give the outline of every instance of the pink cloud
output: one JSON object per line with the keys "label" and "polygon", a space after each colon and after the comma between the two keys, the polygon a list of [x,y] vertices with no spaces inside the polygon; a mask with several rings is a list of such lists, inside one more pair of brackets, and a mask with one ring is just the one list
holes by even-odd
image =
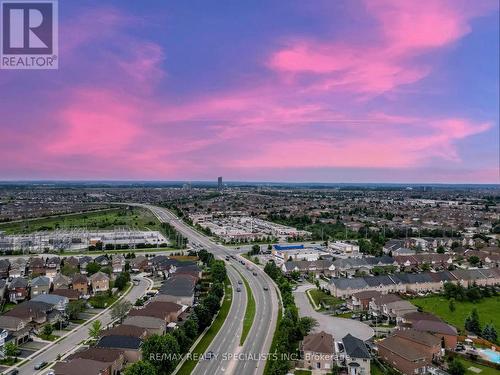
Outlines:
{"label": "pink cloud", "polygon": [[296,38],[288,41],[288,46],[274,53],[268,61],[268,66],[275,71],[282,73],[286,82],[290,82],[290,75],[308,75],[310,88],[320,90],[346,90],[361,94],[379,94],[390,91],[400,86],[415,83],[427,76],[432,71],[428,63],[423,63],[415,58],[430,51],[452,44],[471,31],[470,20],[491,10],[493,2],[480,2],[478,7],[473,7],[466,2],[446,0],[429,1],[424,3],[412,1],[382,0],[364,2],[370,15],[378,21],[378,27],[370,33],[379,36],[374,43],[371,37],[369,42],[345,44],[337,41]]}

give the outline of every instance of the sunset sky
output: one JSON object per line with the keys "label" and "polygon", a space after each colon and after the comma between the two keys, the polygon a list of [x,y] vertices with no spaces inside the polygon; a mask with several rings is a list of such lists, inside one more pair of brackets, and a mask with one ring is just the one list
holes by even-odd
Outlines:
{"label": "sunset sky", "polygon": [[65,1],[59,1],[59,70],[0,70],[0,180],[25,179],[82,179],[215,180],[220,174],[226,180],[253,181],[499,183],[499,0],[471,1],[330,0],[320,1],[159,1]]}

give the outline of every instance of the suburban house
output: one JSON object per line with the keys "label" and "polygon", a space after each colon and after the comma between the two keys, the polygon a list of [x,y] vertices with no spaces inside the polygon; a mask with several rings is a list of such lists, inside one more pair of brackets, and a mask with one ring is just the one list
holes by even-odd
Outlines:
{"label": "suburban house", "polygon": [[183,306],[172,302],[166,302],[152,301],[142,308],[138,308],[130,310],[128,316],[146,316],[159,318],[165,320],[166,323],[175,322],[179,316],[184,310]]}
{"label": "suburban house", "polygon": [[142,340],[146,339],[150,335],[146,328],[136,326],[132,325],[120,324],[116,326],[108,329],[102,332],[101,336],[115,335],[124,336],[129,336],[136,337]]}
{"label": "suburban house", "polygon": [[1,279],[5,279],[9,277],[10,261],[7,259],[0,259],[0,277]]}
{"label": "suburban house", "polygon": [[31,301],[38,302],[42,302],[51,305],[53,309],[63,312],[65,312],[67,306],[69,302],[69,300],[67,297],[53,294],[41,294],[31,299]]}
{"label": "suburban house", "polygon": [[335,268],[331,260],[317,260],[313,261],[288,261],[283,263],[281,267],[282,271],[286,274],[290,274],[293,272],[298,272],[302,274],[310,273],[318,276],[322,274],[328,276],[333,276],[335,273]]}
{"label": "suburban house", "polygon": [[431,364],[433,359],[440,356],[441,351],[440,340],[432,335],[424,332],[420,332],[412,330],[407,330],[403,331],[397,331],[391,336],[381,341],[377,342],[378,353],[381,358],[390,365],[395,367],[404,374],[411,375],[418,373],[425,373]]}
{"label": "suburban house", "polygon": [[8,287],[8,293],[10,302],[17,303],[24,301],[28,297],[29,293],[28,286],[28,282],[25,278],[21,277],[17,277],[12,280]]}
{"label": "suburban house", "polygon": [[359,310],[365,311],[369,310],[370,301],[374,298],[380,296],[382,294],[378,291],[362,291],[364,292],[359,292],[352,295],[350,300],[346,301],[349,308],[356,311]]}
{"label": "suburban house", "polygon": [[78,300],[81,296],[81,295],[80,291],[73,289],[54,289],[51,294],[56,295],[62,296],[68,298],[69,301],[74,301]]}
{"label": "suburban house", "polygon": [[111,363],[97,361],[90,359],[76,358],[66,362],[56,362],[53,368],[55,375],[112,375]]}
{"label": "suburban house", "polygon": [[0,318],[0,329],[4,330],[8,332],[8,337],[10,336],[9,340],[16,344],[21,344],[29,340],[31,329],[28,325],[28,321],[22,318],[11,316],[2,315]]}
{"label": "suburban house", "polygon": [[172,302],[181,305],[193,306],[194,301],[194,296],[196,280],[193,276],[184,274],[174,274],[162,284],[159,290],[159,294],[155,297],[155,301]]}
{"label": "suburban house", "polygon": [[95,347],[91,347],[84,350],[78,351],[75,353],[68,356],[67,360],[71,361],[75,359],[83,359],[96,361],[104,363],[108,365],[109,363],[111,370],[111,374],[117,374],[121,373],[126,362],[124,351],[119,349],[101,348]]}
{"label": "suburban house", "polygon": [[88,280],[86,276],[82,274],[75,274],[72,279],[72,289],[75,290],[79,291],[82,295],[88,295]]}
{"label": "suburban house", "polygon": [[132,272],[145,272],[149,270],[150,268],[150,264],[147,258],[146,257],[141,255],[134,258],[130,260],[130,268]]}
{"label": "suburban house", "polygon": [[30,297],[32,298],[39,295],[44,294],[48,294],[50,290],[51,284],[51,282],[49,278],[45,276],[38,276],[31,280],[31,286]]}
{"label": "suburban house", "polygon": [[333,336],[323,331],[306,335],[300,345],[300,353],[304,368],[314,369],[316,373],[328,373],[332,371],[334,356],[334,343]]}
{"label": "suburban house", "polygon": [[371,356],[364,341],[349,334],[347,334],[341,341],[336,343],[335,347],[337,355],[337,365],[346,368],[349,375],[370,375],[370,370]]}
{"label": "suburban house", "polygon": [[167,323],[162,319],[153,317],[139,316],[128,316],[123,323],[125,325],[130,325],[140,327],[146,329],[150,335],[156,334],[161,335],[166,332],[166,327]]}
{"label": "suburban house", "polygon": [[56,289],[68,289],[71,284],[71,280],[69,277],[62,274],[57,274],[57,276],[53,278],[53,288]]}
{"label": "suburban house", "polygon": [[123,351],[126,361],[133,363],[139,361],[142,357],[141,353],[140,348],[142,344],[142,340],[138,338],[130,336],[112,335],[102,337],[96,345],[96,348],[119,349]]}
{"label": "suburban house", "polygon": [[92,287],[93,293],[104,292],[109,290],[109,283],[110,279],[108,275],[100,271],[90,276],[90,282]]}
{"label": "suburban house", "polygon": [[23,258],[16,258],[11,262],[9,272],[9,277],[11,278],[24,277],[26,273],[26,267],[27,261]]}
{"label": "suburban house", "polygon": [[125,269],[125,265],[126,263],[125,258],[122,254],[112,255],[112,272],[115,273],[120,273],[124,271]]}
{"label": "suburban house", "polygon": [[39,257],[33,257],[29,259],[29,270],[32,277],[35,277],[41,275],[45,275],[45,262],[43,258]]}

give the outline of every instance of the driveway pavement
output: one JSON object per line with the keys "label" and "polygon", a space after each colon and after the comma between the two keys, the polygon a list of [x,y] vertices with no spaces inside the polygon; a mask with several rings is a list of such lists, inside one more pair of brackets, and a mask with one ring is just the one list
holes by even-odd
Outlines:
{"label": "driveway pavement", "polygon": [[333,335],[335,341],[340,340],[349,333],[363,340],[367,340],[374,335],[374,330],[366,324],[356,320],[334,317],[325,314],[314,310],[309,301],[305,291],[316,287],[310,284],[298,285],[298,288],[293,292],[296,304],[299,310],[299,315],[311,317],[317,320],[318,326],[314,328],[314,332],[324,331]]}

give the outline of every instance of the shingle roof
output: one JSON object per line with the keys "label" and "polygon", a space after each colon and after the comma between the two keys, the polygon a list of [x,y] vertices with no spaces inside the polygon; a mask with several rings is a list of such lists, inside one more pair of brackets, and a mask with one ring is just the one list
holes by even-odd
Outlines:
{"label": "shingle roof", "polygon": [[308,335],[304,337],[302,344],[302,350],[309,351],[317,353],[321,353],[332,354],[334,351],[333,336],[323,331]]}
{"label": "shingle roof", "polygon": [[108,335],[110,336],[105,336],[100,339],[96,346],[97,347],[113,348],[128,349],[139,349],[142,343],[140,339],[131,336],[113,335]]}
{"label": "shingle roof", "polygon": [[175,296],[193,296],[194,292],[195,280],[188,275],[175,275],[165,281],[159,290],[159,294],[165,294]]}
{"label": "shingle roof", "polygon": [[353,358],[370,358],[370,355],[364,341],[351,335],[352,334],[347,334],[342,340],[345,350],[346,354]]}
{"label": "shingle roof", "polygon": [[31,284],[33,286],[50,286],[50,282],[51,283],[49,278],[45,276],[39,276],[32,279]]}
{"label": "shingle roof", "polygon": [[457,335],[457,331],[455,327],[441,321],[429,320],[420,320],[412,324],[412,328],[416,330],[429,332],[434,333],[438,333],[452,335]]}
{"label": "shingle roof", "polygon": [[60,303],[64,303],[62,304],[68,303],[68,299],[67,297],[54,294],[41,294],[31,299],[31,301],[48,303],[52,305],[56,305]]}
{"label": "shingle roof", "polygon": [[109,329],[102,332],[102,336],[116,335],[123,336],[130,336],[139,338],[141,337],[147,332],[145,328],[137,326],[124,324],[121,324]]}
{"label": "shingle roof", "polygon": [[101,362],[113,362],[119,359],[123,355],[124,351],[119,349],[103,348],[94,347],[90,347],[90,348],[77,352],[67,357],[71,360],[75,358],[89,359]]}
{"label": "shingle roof", "polygon": [[411,341],[419,343],[426,346],[433,346],[440,345],[441,340],[429,333],[423,331],[419,331],[412,329],[402,330],[395,331],[394,335]]}
{"label": "shingle roof", "polygon": [[[402,338],[395,336],[391,336],[381,341],[377,342],[377,345],[384,348],[397,355],[404,358],[409,361],[424,360],[427,358],[427,353],[419,349],[418,345],[410,342]],[[424,363],[421,364],[424,365]]]}
{"label": "shingle roof", "polygon": [[361,289],[366,288],[369,286],[363,278],[354,278],[350,279],[346,278],[332,278],[329,283],[333,284],[336,288],[343,290],[352,289]]}

